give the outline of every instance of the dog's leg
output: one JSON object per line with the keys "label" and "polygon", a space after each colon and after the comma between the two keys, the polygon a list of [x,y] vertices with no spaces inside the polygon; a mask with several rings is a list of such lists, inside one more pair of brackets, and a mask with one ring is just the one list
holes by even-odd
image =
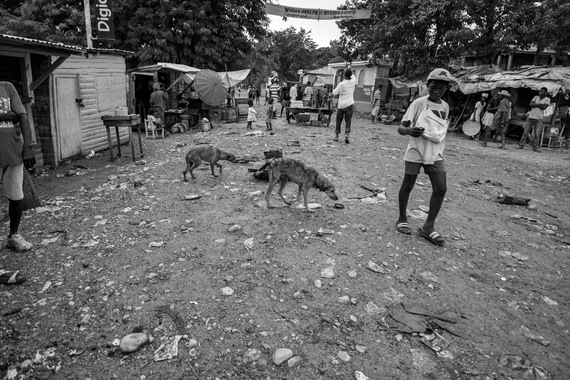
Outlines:
{"label": "dog's leg", "polygon": [[288,178],[286,177],[281,177],[280,179],[280,183],[279,194],[281,198],[287,205],[291,205],[293,203],[287,199],[283,194],[284,189],[286,186],[288,182]]}
{"label": "dog's leg", "polygon": [[270,171],[269,176],[269,185],[265,195],[266,203],[268,208],[273,208],[273,206],[271,206],[270,201],[269,199],[272,192],[277,181],[276,177],[275,179],[272,173]]}
{"label": "dog's leg", "polygon": [[186,176],[192,165],[190,161],[186,157],[186,164],[187,164],[186,168],[182,173],[184,178],[184,182],[188,182],[188,181]]}
{"label": "dog's leg", "polygon": [[308,201],[308,193],[309,189],[307,186],[303,186],[302,190],[304,198],[304,204],[307,211],[307,212],[314,213],[315,211],[309,208]]}
{"label": "dog's leg", "polygon": [[214,169],[214,165],[218,165],[216,161],[213,160],[210,164],[212,174],[214,177],[218,177],[217,176],[215,173]]}
{"label": "dog's leg", "polygon": [[297,201],[301,199],[301,196],[303,185],[299,185],[298,188],[298,192],[296,198],[292,201]]}
{"label": "dog's leg", "polygon": [[194,179],[196,178],[193,173],[193,170],[197,168],[201,163],[201,161],[197,162],[192,162],[192,166],[188,169],[190,173],[192,178]]}
{"label": "dog's leg", "polygon": [[222,165],[218,162],[220,161],[216,161],[214,164],[218,167],[219,167],[219,172],[221,175],[222,171]]}

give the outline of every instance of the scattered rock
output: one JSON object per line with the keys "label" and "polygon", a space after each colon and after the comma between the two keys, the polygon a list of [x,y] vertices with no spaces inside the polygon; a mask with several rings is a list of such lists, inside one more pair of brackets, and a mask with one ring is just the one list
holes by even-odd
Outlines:
{"label": "scattered rock", "polygon": [[228,229],[229,232],[233,232],[241,230],[243,228],[240,225],[236,224],[232,226]]}
{"label": "scattered rock", "polygon": [[225,287],[221,289],[220,290],[221,294],[225,296],[231,296],[236,292],[230,287]]}
{"label": "scattered rock", "polygon": [[369,378],[363,373],[359,371],[355,371],[355,379],[358,380],[369,380]]}
{"label": "scattered rock", "polygon": [[338,298],[338,301],[343,304],[346,304],[350,302],[350,297],[348,296],[342,296]]}
{"label": "scattered rock", "polygon": [[524,326],[521,326],[520,331],[526,338],[536,342],[544,346],[549,346],[550,342],[540,335],[534,333],[530,331],[531,330]]}
{"label": "scattered rock", "polygon": [[339,351],[337,355],[339,359],[340,359],[344,362],[349,362],[351,360],[351,356],[347,353],[344,351]]}
{"label": "scattered rock", "polygon": [[327,278],[331,279],[335,277],[334,269],[329,267],[330,268],[325,268],[321,270],[321,277],[323,278]]}
{"label": "scattered rock", "polygon": [[357,275],[357,271],[355,270],[349,270],[348,273],[347,273],[350,278],[355,278]]}
{"label": "scattered rock", "polygon": [[285,361],[292,357],[293,353],[292,350],[285,348],[280,348],[275,351],[275,352],[273,356],[273,361],[275,365],[279,365]]}
{"label": "scattered rock", "polygon": [[122,353],[129,353],[133,352],[137,350],[144,345],[153,341],[152,337],[146,333],[133,333],[126,336],[122,338],[120,342],[119,347]]}
{"label": "scattered rock", "polygon": [[374,302],[370,302],[365,305],[364,309],[368,314],[372,314],[372,315],[386,312],[386,309],[382,307],[383,308],[378,307]]}
{"label": "scattered rock", "polygon": [[297,356],[290,358],[287,363],[289,368],[292,368],[298,365],[299,365],[302,360],[302,357],[300,356]]}
{"label": "scattered rock", "polygon": [[380,273],[384,274],[385,272],[384,268],[383,268],[374,262],[375,261],[370,260],[367,265],[367,268],[373,271],[373,272]]}
{"label": "scattered rock", "polygon": [[247,350],[243,357],[243,362],[246,363],[256,361],[260,358],[261,354],[261,353],[258,349],[252,348]]}
{"label": "scattered rock", "polygon": [[314,285],[315,287],[320,288],[322,287],[322,283],[321,280],[318,279],[314,281]]}

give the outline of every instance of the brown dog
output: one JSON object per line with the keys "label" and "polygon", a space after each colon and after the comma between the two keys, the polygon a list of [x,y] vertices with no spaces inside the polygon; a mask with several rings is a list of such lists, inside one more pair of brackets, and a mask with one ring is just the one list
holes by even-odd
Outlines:
{"label": "brown dog", "polygon": [[321,174],[315,169],[306,165],[298,160],[280,158],[271,160],[268,166],[269,180],[269,186],[265,196],[268,208],[272,208],[269,199],[272,192],[277,182],[280,181],[279,195],[286,204],[290,205],[293,201],[289,201],[283,196],[283,191],[288,182],[291,181],[299,186],[296,200],[300,199],[301,194],[303,192],[305,209],[309,212],[315,212],[308,208],[308,191],[312,188],[316,188],[326,193],[332,200],[338,200],[334,186]]}
{"label": "brown dog", "polygon": [[186,175],[189,171],[193,179],[197,178],[193,174],[193,170],[199,166],[204,161],[210,163],[211,171],[213,176],[216,177],[214,170],[214,166],[220,167],[219,168],[220,175],[222,171],[222,166],[217,162],[220,160],[227,160],[231,162],[236,162],[236,159],[234,155],[223,151],[213,147],[199,147],[189,151],[185,158],[187,166],[185,170],[183,171],[184,181],[187,182]]}

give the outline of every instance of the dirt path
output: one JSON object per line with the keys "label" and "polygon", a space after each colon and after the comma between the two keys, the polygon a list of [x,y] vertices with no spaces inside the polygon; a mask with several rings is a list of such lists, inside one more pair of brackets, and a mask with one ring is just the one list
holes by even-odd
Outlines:
{"label": "dirt path", "polygon": [[[372,379],[563,379],[570,371],[568,273],[570,246],[570,155],[568,150],[517,150],[513,140],[503,152],[496,143],[485,149],[463,135],[449,135],[446,144],[448,192],[436,226],[448,241],[445,247],[436,247],[414,233],[411,237],[396,232],[397,194],[402,176],[406,138],[397,135],[396,126],[372,125],[365,116],[356,119],[350,145],[332,142],[333,129],[290,125],[278,119],[273,136],[245,137],[245,123],[227,124],[206,133],[175,134],[163,140],[145,140],[145,166],[125,158],[110,164],[107,155],[80,160],[34,179],[46,206],[26,214],[21,232],[36,245],[28,254],[0,251],[0,263],[8,268],[21,268],[30,279],[18,287],[0,287],[1,311],[10,314],[0,318],[0,378],[125,379],[364,379],[355,370]],[[223,176],[213,179],[206,164],[195,171],[197,180],[182,182],[183,156],[193,145],[211,143],[242,158],[263,160],[263,150],[283,148],[284,156],[299,159],[318,169],[334,183],[345,209],[336,209],[328,196],[313,189],[308,195],[321,206],[313,215],[283,204],[274,194],[275,209],[267,210],[263,196],[268,183],[254,179],[246,164],[224,163]],[[408,208],[413,231],[423,223],[431,192],[428,177],[421,173]],[[156,341],[127,356],[119,353],[115,343],[132,331],[147,331]],[[153,351],[176,334],[184,335],[174,360],[154,362]],[[532,199],[529,207],[495,203],[499,193]],[[272,355],[279,348],[291,349],[294,360],[275,366]],[[359,185],[385,189],[385,199],[348,199],[371,195]],[[285,191],[291,198],[297,190],[290,184]],[[70,168],[79,171],[74,177],[63,176]],[[410,313],[419,303],[425,314]],[[233,295],[223,295],[221,288],[232,288]],[[184,200],[190,194],[202,196],[196,200]],[[367,268],[370,262],[377,264],[376,271]]]}

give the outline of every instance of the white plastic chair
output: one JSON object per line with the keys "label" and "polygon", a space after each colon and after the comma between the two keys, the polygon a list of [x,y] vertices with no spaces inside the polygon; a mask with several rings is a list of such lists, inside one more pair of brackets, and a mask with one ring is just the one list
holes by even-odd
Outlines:
{"label": "white plastic chair", "polygon": [[149,115],[146,120],[145,123],[145,130],[146,138],[149,138],[149,134],[154,140],[156,137],[160,137],[164,138],[165,136],[164,128],[161,123],[160,119],[156,118],[153,116]]}

